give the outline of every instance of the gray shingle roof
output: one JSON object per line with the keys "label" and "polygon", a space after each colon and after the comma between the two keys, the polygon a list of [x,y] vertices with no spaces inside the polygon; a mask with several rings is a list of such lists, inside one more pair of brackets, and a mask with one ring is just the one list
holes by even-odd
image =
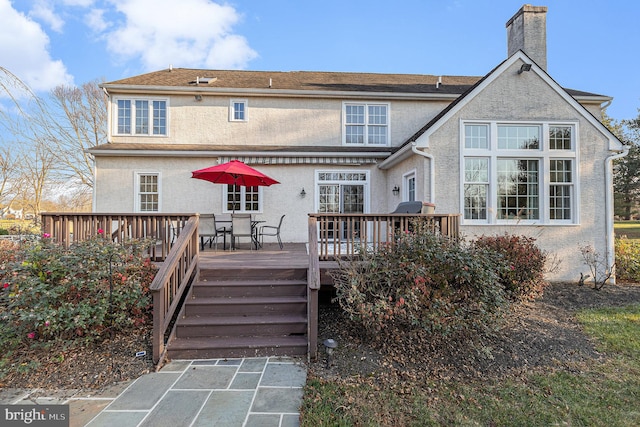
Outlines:
{"label": "gray shingle roof", "polygon": [[[457,94],[461,93],[481,78],[472,76],[441,76],[442,85],[436,87],[439,76],[431,75],[403,74],[352,73],[342,72],[315,72],[299,71],[285,72],[212,70],[173,68],[131,77],[102,84],[106,87],[121,86],[147,86],[185,88],[264,89],[274,89],[304,91],[343,91]],[[209,83],[202,83],[202,78],[210,78]]]}
{"label": "gray shingle roof", "polygon": [[[295,71],[286,72],[278,71],[207,70],[201,69],[171,68],[109,82],[102,85],[107,88],[131,86],[184,89],[190,88],[231,89],[264,89],[304,91],[395,93],[433,94],[454,95],[464,93],[484,76],[443,76],[420,74],[393,74],[371,73]],[[576,90],[566,89],[571,96],[602,96],[595,94]],[[442,83],[437,86],[438,78]],[[208,77],[209,82],[203,82]]]}

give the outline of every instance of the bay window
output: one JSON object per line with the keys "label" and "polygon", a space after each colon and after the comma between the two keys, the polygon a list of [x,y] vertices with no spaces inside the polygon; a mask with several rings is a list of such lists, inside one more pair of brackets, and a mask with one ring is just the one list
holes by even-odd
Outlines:
{"label": "bay window", "polygon": [[463,154],[461,169],[463,217],[467,224],[493,224],[505,222],[528,224],[578,223],[575,183],[577,162],[576,149],[577,126],[573,124],[531,123],[479,123],[469,122],[462,125],[463,133],[461,143]]}

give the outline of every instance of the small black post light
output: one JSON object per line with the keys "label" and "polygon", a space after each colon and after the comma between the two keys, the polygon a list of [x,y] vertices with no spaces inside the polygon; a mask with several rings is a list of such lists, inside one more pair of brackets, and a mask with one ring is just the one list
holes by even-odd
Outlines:
{"label": "small black post light", "polygon": [[323,341],[323,345],[325,346],[325,350],[327,354],[326,368],[328,369],[331,363],[331,357],[333,353],[334,349],[336,349],[338,345],[338,343],[333,339],[327,339]]}

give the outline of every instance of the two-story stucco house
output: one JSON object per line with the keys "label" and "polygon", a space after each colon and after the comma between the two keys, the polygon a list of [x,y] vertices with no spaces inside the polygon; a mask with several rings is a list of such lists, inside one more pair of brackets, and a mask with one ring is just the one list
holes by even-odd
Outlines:
{"label": "two-story stucco house", "polygon": [[[308,212],[390,213],[400,201],[419,200],[436,204],[436,213],[461,213],[461,232],[467,236],[508,232],[533,236],[542,248],[556,255],[563,261],[549,279],[575,281],[585,269],[579,247],[590,244],[613,261],[612,188],[612,160],[625,154],[625,148],[600,122],[602,110],[612,98],[562,87],[546,72],[546,7],[524,6],[507,22],[508,57],[483,77],[322,72],[236,71],[171,68],[103,84],[109,98],[109,141],[90,150],[95,157],[95,212],[194,212],[203,213],[252,212],[271,224],[286,214],[281,238],[286,242],[306,242]],[[192,179],[190,172],[232,159],[240,159],[281,183],[270,187],[238,188]]]}

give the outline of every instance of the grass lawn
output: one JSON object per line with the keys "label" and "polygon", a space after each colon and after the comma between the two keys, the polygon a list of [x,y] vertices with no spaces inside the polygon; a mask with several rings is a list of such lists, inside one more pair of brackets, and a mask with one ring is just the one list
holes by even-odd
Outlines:
{"label": "grass lawn", "polygon": [[614,230],[617,237],[625,235],[629,239],[635,240],[636,239],[640,239],[640,221],[619,221],[614,223]]}
{"label": "grass lawn", "polygon": [[338,379],[334,381],[310,380],[306,387],[303,426],[390,426],[394,425],[413,426],[542,426],[561,425],[584,426],[640,426],[640,309],[640,304],[628,307],[582,310],[577,313],[577,317],[587,333],[598,342],[598,350],[606,354],[602,359],[554,368],[505,377],[462,382],[442,379],[412,391],[392,389],[381,383],[357,387],[346,385]]}

